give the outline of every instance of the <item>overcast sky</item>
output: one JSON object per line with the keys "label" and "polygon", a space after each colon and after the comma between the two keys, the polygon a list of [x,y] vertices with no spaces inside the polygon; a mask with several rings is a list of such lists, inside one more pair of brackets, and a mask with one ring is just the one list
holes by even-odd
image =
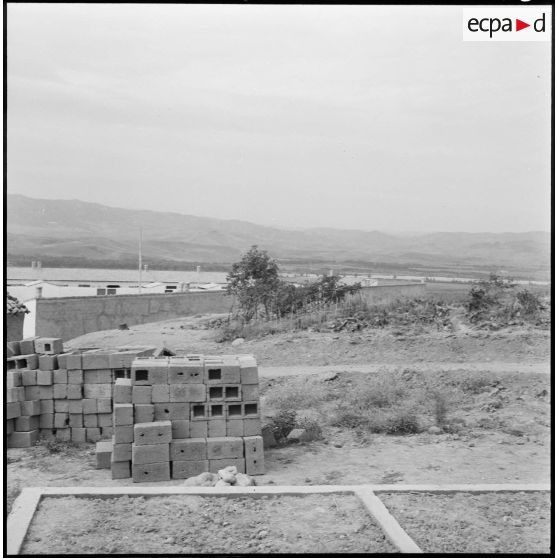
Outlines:
{"label": "overcast sky", "polygon": [[135,209],[150,209],[249,221],[288,228],[321,226],[389,231],[519,231],[550,230],[550,43],[468,43],[462,41],[462,9],[449,6],[277,6],[8,4],[8,192],[43,198],[76,199]]}

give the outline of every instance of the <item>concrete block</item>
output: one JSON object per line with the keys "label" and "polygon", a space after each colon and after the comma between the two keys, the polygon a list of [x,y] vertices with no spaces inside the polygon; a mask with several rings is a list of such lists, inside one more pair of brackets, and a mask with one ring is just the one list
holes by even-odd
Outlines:
{"label": "concrete block", "polygon": [[221,403],[211,404],[207,405],[208,409],[208,417],[211,419],[222,419],[224,420],[226,416],[226,412],[225,405]]}
{"label": "concrete block", "polygon": [[101,432],[100,428],[96,427],[98,428],[86,428],[86,441],[88,442],[92,442],[94,443],[101,440]]}
{"label": "concrete block", "polygon": [[159,422],[143,423],[134,424],[134,443],[137,445],[144,445],[170,443],[172,439],[172,430],[170,421],[157,421]]}
{"label": "concrete block", "polygon": [[68,376],[68,384],[83,384],[83,370],[79,369],[69,369],[67,370]]}
{"label": "concrete block", "polygon": [[74,384],[67,384],[67,396],[66,394],[67,399],[80,400],[83,398],[83,387],[82,385]]}
{"label": "concrete block", "polygon": [[129,369],[117,368],[118,369],[113,369],[112,372],[113,382],[117,380],[118,379],[130,379],[131,382],[131,380],[130,376],[131,372]]}
{"label": "concrete block", "polygon": [[58,360],[56,355],[38,355],[38,368],[42,370],[48,371],[52,371],[58,368]]}
{"label": "concrete block", "polygon": [[37,385],[47,386],[52,385],[53,381],[53,374],[52,370],[42,370],[40,368],[37,372],[36,381],[37,379]]}
{"label": "concrete block", "polygon": [[230,466],[236,466],[238,473],[245,473],[245,458],[225,458],[221,459],[209,459],[209,472],[216,473],[221,469]]}
{"label": "concrete block", "polygon": [[109,354],[109,368],[114,369],[131,369],[133,361],[137,358],[138,354],[142,352],[137,350],[128,350],[124,351],[120,351]]}
{"label": "concrete block", "polygon": [[[83,428],[88,425],[84,425],[84,416],[87,417],[92,417],[90,416],[96,417],[96,415],[86,415],[69,413],[69,424],[70,428]],[[94,425],[89,425],[92,426],[96,426],[96,424]]]}
{"label": "concrete block", "polygon": [[169,384],[152,385],[152,403],[162,403],[169,402]]}
{"label": "concrete block", "polygon": [[212,419],[208,420],[208,438],[217,437],[227,437],[226,428],[226,421],[223,417],[222,419]]}
{"label": "concrete block", "polygon": [[63,399],[67,397],[67,384],[55,384],[51,387],[53,387],[53,398],[58,399]]}
{"label": "concrete block", "polygon": [[133,362],[131,372],[132,384],[135,386],[145,385],[168,384],[168,357],[159,358],[145,357],[137,357]]}
{"label": "concrete block", "polygon": [[86,428],[96,428],[99,426],[98,421],[98,415],[94,414],[89,414],[85,415],[81,415],[83,416],[83,426]]}
{"label": "concrete block", "polygon": [[131,476],[131,461],[119,462],[115,462],[111,461],[111,476],[113,480],[119,479],[130,478]]}
{"label": "concrete block", "polygon": [[39,426],[41,430],[44,429],[53,429],[54,427],[54,413],[44,413],[40,415],[40,417]]}
{"label": "concrete block", "polygon": [[[41,397],[41,389],[43,389],[49,386],[39,386],[33,385],[35,386],[25,386],[24,389],[25,396],[24,400],[29,400],[40,399]],[[14,388],[17,389],[21,389],[19,388]]]}
{"label": "concrete block", "polygon": [[82,410],[83,414],[97,414],[98,411],[97,406],[97,400],[95,399],[83,399],[82,402]]}
{"label": "concrete block", "polygon": [[245,401],[259,401],[259,384],[247,384],[242,386],[242,396]]}
{"label": "concrete block", "polygon": [[225,394],[224,385],[207,385],[207,401],[224,401]]}
{"label": "concrete block", "polygon": [[154,405],[155,420],[189,420],[190,416],[190,403],[158,403]]}
{"label": "concrete block", "polygon": [[[7,403],[16,402],[20,401],[20,393],[19,388],[7,388],[6,391],[6,401]],[[25,397],[25,391],[23,388],[23,397]]]}
{"label": "concrete block", "polygon": [[5,434],[8,435],[15,431],[15,419],[8,419],[7,421],[6,419]]}
{"label": "concrete block", "polygon": [[25,368],[35,370],[38,368],[38,355],[34,354],[27,355],[22,355],[18,357],[20,366],[21,368]]}
{"label": "concrete block", "polygon": [[21,414],[23,415],[32,416],[41,415],[41,404],[40,400],[32,400],[30,401],[25,401],[21,402]]}
{"label": "concrete block", "polygon": [[243,422],[244,436],[261,436],[262,432],[262,427],[260,418],[246,418],[241,422]]}
{"label": "concrete block", "polygon": [[140,465],[152,463],[163,463],[169,461],[169,444],[135,445],[132,445],[132,463],[135,465]]}
{"label": "concrete block", "polygon": [[207,458],[211,460],[229,458],[242,458],[244,454],[244,449],[242,437],[218,437],[216,438],[207,438]]}
{"label": "concrete block", "polygon": [[118,426],[133,425],[133,404],[115,404],[113,412],[114,422],[114,426]]}
{"label": "concrete block", "polygon": [[18,341],[11,341],[6,343],[6,357],[10,357],[17,356],[21,355],[20,346],[20,342]]}
{"label": "concrete block", "polygon": [[191,411],[190,416],[190,421],[203,420],[207,420],[209,416],[209,405],[192,403],[190,406]]}
{"label": "concrete block", "polygon": [[119,444],[126,443],[132,443],[134,439],[134,431],[133,426],[118,426],[113,428],[114,442]]}
{"label": "concrete block", "polygon": [[112,460],[116,462],[123,461],[128,461],[132,459],[132,443],[120,444],[114,443],[112,447]]}
{"label": "concrete block", "polygon": [[83,391],[85,398],[104,399],[112,399],[112,383],[107,384],[83,384]]}
{"label": "concrete block", "polygon": [[172,439],[184,439],[190,437],[190,420],[183,420],[179,419],[177,420],[172,420],[171,427]]}
{"label": "concrete block", "polygon": [[202,363],[198,360],[193,360],[188,357],[169,357],[168,380],[168,384],[176,384],[193,383],[198,384],[204,382],[204,368]]}
{"label": "concrete block", "polygon": [[87,384],[112,384],[112,370],[108,369],[84,369],[83,373],[84,383]]}
{"label": "concrete block", "polygon": [[63,400],[54,400],[54,408],[56,413],[68,413],[69,411],[69,401],[65,399],[61,399]]}
{"label": "concrete block", "polygon": [[176,440],[172,440],[170,444],[170,459],[173,461],[185,460],[192,461],[207,460],[207,438],[189,438],[191,439]]}
{"label": "concrete block", "polygon": [[139,386],[134,385],[132,391],[132,402],[135,404],[152,404],[152,387],[143,385]]}
{"label": "concrete block", "polygon": [[47,441],[51,441],[56,439],[56,434],[55,436],[56,431],[52,428],[53,429],[40,429],[39,432],[39,436],[40,440]]}
{"label": "concrete block", "polygon": [[84,370],[89,370],[110,369],[109,353],[98,351],[87,351],[81,354],[82,360],[82,364],[81,368]]}
{"label": "concrete block", "polygon": [[[100,427],[112,427],[112,413],[101,413],[95,416],[97,416],[97,425]],[[94,416],[96,415],[91,415]]]}
{"label": "concrete block", "polygon": [[243,415],[242,403],[227,403],[225,406],[225,415],[227,420],[242,419]]}
{"label": "concrete block", "polygon": [[115,382],[114,386],[113,397],[114,403],[120,403],[120,404],[133,402],[132,393],[132,384],[131,379],[118,378]]}
{"label": "concrete block", "polygon": [[10,370],[6,372],[6,388],[12,388],[21,387],[22,385],[21,371],[17,370]]}
{"label": "concrete block", "polygon": [[101,435],[102,439],[109,439],[113,436],[114,430],[114,428],[112,427],[101,427]]}
{"label": "concrete block", "polygon": [[96,458],[96,469],[111,469],[112,442],[108,441],[101,441],[96,443],[96,448],[95,452]]}
{"label": "concrete block", "polygon": [[84,428],[71,428],[71,441],[75,443],[85,443],[86,441],[86,429]]}
{"label": "concrete block", "polygon": [[69,427],[69,414],[66,412],[55,412],[54,417],[54,428],[57,429],[64,429]]}
{"label": "concrete block", "polygon": [[209,357],[205,359],[204,367],[205,380],[207,384],[220,383],[240,383],[240,366],[237,357],[233,356],[224,356],[222,357]]}
{"label": "concrete block", "polygon": [[199,475],[200,474],[209,470],[209,460],[202,460],[198,461],[172,461],[172,479],[184,479]]}
{"label": "concrete block", "polygon": [[[82,369],[82,357],[81,353],[67,353],[65,359],[66,363],[65,367],[69,370],[75,370]],[[62,366],[59,367],[62,368]]]}
{"label": "concrete block", "polygon": [[259,456],[263,456],[264,452],[263,437],[261,436],[247,436],[243,438],[244,446],[244,456],[247,457],[250,455]]}
{"label": "concrete block", "polygon": [[56,429],[55,432],[55,438],[60,441],[67,442],[71,441],[71,430],[70,428],[66,428],[64,429]]}
{"label": "concrete block", "polygon": [[53,377],[53,383],[56,384],[67,384],[68,382],[68,371],[65,369],[60,369],[52,371]]}
{"label": "concrete block", "polygon": [[145,423],[154,421],[154,405],[150,404],[138,404],[134,406],[134,423]]}
{"label": "concrete block", "polygon": [[207,397],[205,384],[170,384],[170,402],[205,402]]}
{"label": "concrete block", "polygon": [[54,397],[54,391],[53,386],[38,386],[39,396],[41,400],[46,400],[53,399]]}
{"label": "concrete block", "polygon": [[21,416],[15,419],[15,432],[27,432],[39,429],[40,425],[40,420],[39,416]]}
{"label": "concrete block", "polygon": [[67,369],[67,353],[62,353],[57,355],[58,359],[58,365],[59,369]]}
{"label": "concrete block", "polygon": [[242,386],[239,384],[235,385],[224,385],[224,397],[225,401],[241,401],[243,397]]}
{"label": "concrete block", "polygon": [[9,402],[5,404],[6,411],[5,418],[8,419],[12,419],[21,416],[21,410],[20,403],[19,401],[17,402]]}
{"label": "concrete block", "polygon": [[36,337],[31,337],[23,339],[24,340],[19,341],[20,349],[20,354],[23,355],[34,353],[36,352],[35,349],[35,345],[34,341],[39,337],[34,336]]}
{"label": "concrete block", "polygon": [[51,399],[46,399],[44,400],[40,400],[40,408],[41,414],[53,414],[54,412],[54,401]]}
{"label": "concrete block", "polygon": [[208,434],[208,420],[199,420],[197,421],[190,422],[190,436],[193,438],[206,438]]}
{"label": "concrete block", "polygon": [[[16,397],[18,401],[22,402],[26,400],[32,400],[36,398],[27,397],[27,395],[38,393],[40,398],[43,386],[39,387],[40,386],[27,386],[25,387],[21,386],[16,388],[12,388],[14,396]],[[45,389],[49,389],[46,386]]]}
{"label": "concrete block", "polygon": [[133,482],[149,482],[166,481],[170,480],[170,462],[164,463],[155,463],[140,465],[132,464],[132,474]]}
{"label": "concrete block", "polygon": [[251,475],[261,475],[265,474],[265,465],[264,460],[263,453],[256,455],[250,455],[245,458],[246,468],[246,474]]}
{"label": "concrete block", "polygon": [[45,355],[55,355],[59,354],[63,352],[63,344],[62,339],[58,338],[52,338],[40,337],[34,340],[34,345],[35,349],[34,352]]}
{"label": "concrete block", "polygon": [[98,413],[102,414],[103,413],[112,413],[112,400],[109,398],[103,398],[101,399],[97,399],[97,405]]}
{"label": "concrete block", "polygon": [[31,447],[38,441],[39,437],[39,431],[37,430],[26,432],[15,432],[15,431],[8,436],[8,448],[22,448]]}
{"label": "concrete block", "polygon": [[240,437],[244,436],[244,420],[226,420],[226,437]]}
{"label": "concrete block", "polygon": [[246,401],[243,404],[243,416],[248,418],[252,418],[259,417],[260,413],[259,401],[254,401],[250,402]]}
{"label": "concrete block", "polygon": [[22,384],[24,386],[36,386],[37,384],[37,372],[36,370],[32,370],[24,369],[26,370],[21,370],[21,374]]}
{"label": "concrete block", "polygon": [[258,384],[258,369],[256,361],[254,357],[246,355],[243,355],[238,357],[240,365],[240,380],[242,384]]}

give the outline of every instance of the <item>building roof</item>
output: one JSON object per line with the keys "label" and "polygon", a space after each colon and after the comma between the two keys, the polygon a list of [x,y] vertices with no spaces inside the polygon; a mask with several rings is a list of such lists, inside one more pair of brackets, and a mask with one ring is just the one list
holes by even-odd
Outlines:
{"label": "building roof", "polygon": [[26,306],[22,303],[15,297],[6,292],[6,315],[16,315],[22,313],[30,313]]}

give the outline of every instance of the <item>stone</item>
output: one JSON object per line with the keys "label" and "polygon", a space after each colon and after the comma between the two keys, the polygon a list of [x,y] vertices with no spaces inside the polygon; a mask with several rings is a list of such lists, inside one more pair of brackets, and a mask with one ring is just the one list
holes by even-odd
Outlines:
{"label": "stone", "polygon": [[224,481],[229,484],[235,484],[235,478],[238,472],[236,466],[228,466],[219,470],[218,473],[219,477]]}
{"label": "stone", "polygon": [[236,347],[242,345],[245,341],[245,339],[243,338],[237,338],[230,344],[234,347]]}
{"label": "stone", "polygon": [[235,485],[238,486],[255,486],[255,480],[249,475],[241,473],[237,473],[235,480]]}
{"label": "stone", "polygon": [[220,478],[215,484],[214,486],[217,487],[230,487],[231,485],[231,483],[225,481],[224,479]]}
{"label": "stone", "polygon": [[443,430],[436,426],[432,426],[428,429],[428,433],[433,434],[441,434]]}
{"label": "stone", "polygon": [[291,430],[287,437],[287,443],[298,443],[302,442],[311,441],[312,437],[310,433],[304,429],[299,428]]}

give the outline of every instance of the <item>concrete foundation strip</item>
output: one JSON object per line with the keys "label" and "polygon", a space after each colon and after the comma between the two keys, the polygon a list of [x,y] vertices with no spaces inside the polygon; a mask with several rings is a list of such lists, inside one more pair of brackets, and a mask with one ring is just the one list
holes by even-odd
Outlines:
{"label": "concrete foundation strip", "polygon": [[295,495],[302,496],[310,494],[353,494],[361,500],[369,512],[378,522],[390,540],[401,552],[412,553],[421,552],[419,548],[393,517],[375,493],[394,492],[454,493],[459,492],[481,493],[486,492],[531,492],[550,491],[550,484],[495,484],[477,485],[463,484],[441,485],[410,485],[390,484],[370,485],[266,486],[217,488],[213,487],[145,487],[140,486],[98,487],[62,487],[24,488],[14,503],[12,510],[7,519],[7,554],[14,555],[19,553],[34,515],[42,498],[47,497],[57,497],[112,498],[122,496],[135,497],[150,497],[175,495],[224,496],[232,497],[246,495],[255,497],[267,495]]}

